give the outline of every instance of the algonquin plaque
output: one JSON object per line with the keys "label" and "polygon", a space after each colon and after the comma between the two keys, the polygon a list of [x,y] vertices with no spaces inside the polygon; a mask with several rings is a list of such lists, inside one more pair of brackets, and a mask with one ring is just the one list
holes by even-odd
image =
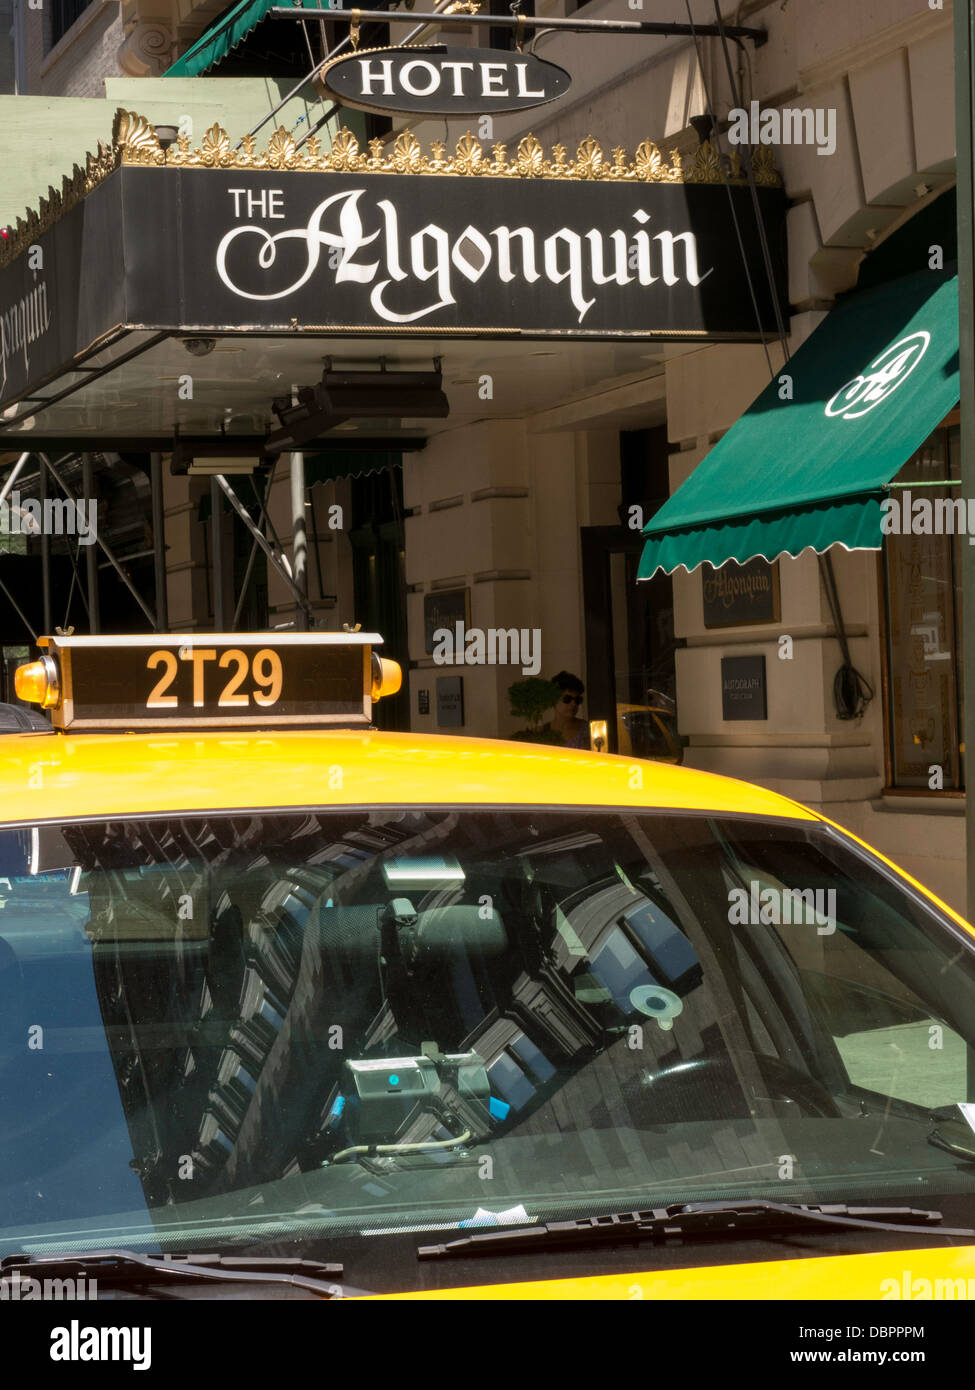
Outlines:
{"label": "algonquin plaque", "polygon": [[706,629],[772,623],[779,621],[779,581],[777,561],[770,563],[761,558],[756,558],[743,565],[730,561],[716,569],[706,563],[702,567],[703,622]]}

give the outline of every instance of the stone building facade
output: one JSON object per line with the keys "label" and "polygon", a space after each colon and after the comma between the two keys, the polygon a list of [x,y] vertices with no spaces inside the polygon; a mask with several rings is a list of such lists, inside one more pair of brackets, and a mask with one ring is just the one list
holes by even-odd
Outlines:
{"label": "stone building facade", "polygon": [[[508,737],[523,723],[509,712],[507,690],[522,673],[511,666],[438,666],[430,650],[427,615],[443,595],[468,604],[470,626],[539,630],[543,676],[564,669],[580,674],[593,702],[599,689],[634,707],[633,670],[651,671],[644,648],[657,642],[673,675],[652,666],[662,691],[670,678],[686,764],[761,782],[816,807],[876,845],[958,907],[964,896],[964,794],[957,786],[939,793],[891,784],[889,669],[881,559],[873,552],[834,550],[834,565],[853,663],[876,692],[861,719],[839,721],[831,694],[840,651],[815,555],[778,560],[779,616],[764,626],[714,628],[705,624],[700,570],[636,589],[631,507],[653,507],[678,488],[784,364],[783,345],[649,341],[638,359],[602,345],[589,351],[486,340],[458,366],[446,355],[445,376],[452,417],[378,482],[347,475],[311,487],[310,591],[318,622],[371,621],[369,566],[386,565],[398,592],[384,594],[386,608],[401,599],[407,686],[397,717],[402,727],[432,732],[443,726],[438,680],[462,679],[464,732]],[[865,259],[951,190],[955,175],[952,18],[949,0],[745,0],[723,7],[727,21],[765,26],[769,42],[734,51],[734,93],[719,40],[543,37],[536,51],[573,72],[572,92],[553,106],[475,128],[486,148],[499,141],[511,151],[526,132],[572,150],[590,134],[608,151],[648,139],[689,159],[700,142],[693,120],[712,108],[724,130],[737,99],[769,109],[800,107],[833,114],[836,148],[821,154],[815,144],[779,144],[774,152],[788,199],[788,348],[793,352],[823,322],[839,296],[855,289]],[[33,22],[26,63],[37,92],[95,96],[109,72],[156,76],[218,13],[216,8],[93,2],[54,47],[45,47],[43,11]],[[205,480],[167,478],[168,609],[173,627],[205,627],[213,616]],[[721,659],[736,654],[766,657],[768,718],[744,725],[722,717]],[[269,515],[285,548],[292,538],[287,455],[276,471]],[[582,18],[659,17],[651,0],[640,11],[615,0],[593,0],[572,12]],[[294,621],[289,589],[272,573],[266,581],[266,620],[273,626]],[[412,124],[421,142],[457,140],[468,124],[439,120]],[[591,601],[596,570],[606,576],[606,603]],[[794,660],[776,660],[781,635],[793,638]],[[452,44],[483,41],[471,29],[449,36]],[[345,520],[334,530],[320,520],[336,506]],[[538,5],[539,15],[565,13],[560,2]],[[228,578],[240,560],[229,546]]]}

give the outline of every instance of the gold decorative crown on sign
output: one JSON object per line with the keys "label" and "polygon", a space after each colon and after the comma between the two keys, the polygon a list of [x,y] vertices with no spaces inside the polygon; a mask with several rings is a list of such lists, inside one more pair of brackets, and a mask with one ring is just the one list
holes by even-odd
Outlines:
{"label": "gold decorative crown on sign", "polygon": [[[180,136],[175,144],[164,150],[151,123],[143,116],[120,109],[115,114],[112,146],[100,144],[97,155],[89,154],[84,170],[76,165],[70,177],[65,176],[60,192],[52,187],[36,212],[28,211],[0,246],[0,266],[9,263],[118,166],[370,173],[505,178],[692,184],[744,184],[747,179],[740,152],[733,149],[724,168],[714,143],[702,143],[688,161],[674,148],[667,163],[656,144],[646,139],[638,145],[632,159],[621,146],[607,154],[591,135],[580,142],[573,159],[562,144],[555,144],[548,155],[534,135],[523,136],[509,160],[507,145],[495,142],[488,151],[470,131],[459,138],[451,155],[444,142],[432,141],[427,155],[412,132],[401,132],[389,146],[374,138],[363,149],[354,133],[342,127],[326,149],[312,136],[299,148],[290,130],[277,128],[260,154],[253,136],[247,135],[234,147],[228,132],[216,123],[205,132],[198,148],[191,148],[188,137]],[[775,188],[782,185],[769,146],[757,146],[751,154],[751,169],[756,185]]]}

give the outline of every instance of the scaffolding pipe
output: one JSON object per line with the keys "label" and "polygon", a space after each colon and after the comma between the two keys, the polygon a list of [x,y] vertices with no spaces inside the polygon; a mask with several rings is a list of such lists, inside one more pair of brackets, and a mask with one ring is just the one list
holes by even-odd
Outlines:
{"label": "scaffolding pipe", "polygon": [[26,464],[30,456],[28,452],[24,452],[20,457],[0,490],[0,505],[5,501],[14,483]]}
{"label": "scaffolding pipe", "polygon": [[[129,577],[112,552],[108,544],[101,536],[96,525],[95,530],[96,541],[119,576],[147,618],[152,628],[155,629],[155,614],[146,604]],[[77,499],[68,484],[62,479],[46,454],[40,452],[39,457],[61,490],[72,503],[77,503]],[[94,547],[88,547],[90,554]],[[97,630],[92,626],[92,632]]]}
{"label": "scaffolding pipe", "polygon": [[[296,585],[282,555],[275,550],[235,493],[224,475],[214,475],[216,482],[221,488],[239,517],[252,535],[255,545],[261,548],[296,599],[299,606],[307,606],[307,600]],[[266,498],[261,511],[262,521],[266,511]],[[239,614],[235,616],[235,627]]]}

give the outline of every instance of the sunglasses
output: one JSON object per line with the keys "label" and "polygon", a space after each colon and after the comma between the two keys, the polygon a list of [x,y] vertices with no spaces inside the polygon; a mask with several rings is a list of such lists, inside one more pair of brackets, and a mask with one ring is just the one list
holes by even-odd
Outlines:
{"label": "sunglasses", "polygon": [[561,699],[561,703],[567,703],[579,705],[583,702],[583,695],[578,695],[564,694]]}

